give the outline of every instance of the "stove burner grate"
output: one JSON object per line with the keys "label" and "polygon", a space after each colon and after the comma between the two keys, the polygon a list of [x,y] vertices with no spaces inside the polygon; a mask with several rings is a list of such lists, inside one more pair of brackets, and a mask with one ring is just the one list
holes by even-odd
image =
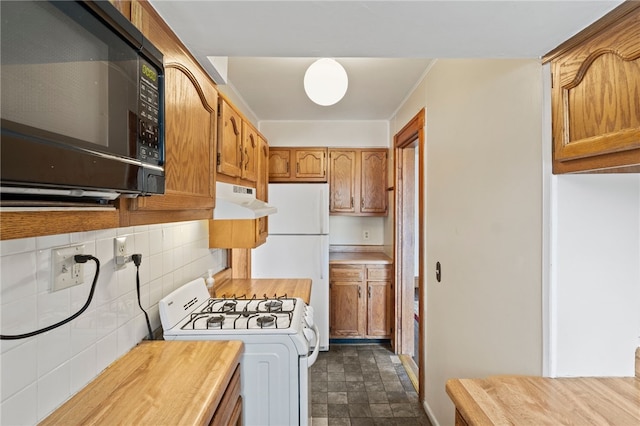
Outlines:
{"label": "stove burner grate", "polygon": [[208,318],[207,319],[207,329],[221,329],[224,321],[224,316],[222,315],[216,315]]}
{"label": "stove burner grate", "polygon": [[283,302],[280,300],[270,300],[265,303],[265,305],[267,312],[282,312]]}
{"label": "stove burner grate", "polygon": [[232,300],[228,300],[230,301],[227,301],[222,305],[221,312],[231,312],[235,311],[237,305],[237,301]]}
{"label": "stove burner grate", "polygon": [[270,327],[271,326],[275,323],[276,317],[277,316],[271,315],[263,315],[258,317],[256,321],[260,328]]}

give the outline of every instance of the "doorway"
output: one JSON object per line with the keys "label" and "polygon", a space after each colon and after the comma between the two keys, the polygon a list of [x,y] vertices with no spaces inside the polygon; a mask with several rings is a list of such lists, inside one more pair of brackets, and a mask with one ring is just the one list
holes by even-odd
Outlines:
{"label": "doorway", "polygon": [[424,189],[423,185],[424,167],[424,134],[425,112],[423,107],[394,137],[395,179],[395,215],[396,221],[394,243],[396,266],[396,298],[397,302],[395,344],[396,350],[416,387],[421,401],[424,399],[424,315],[423,311],[425,290],[424,285]]}

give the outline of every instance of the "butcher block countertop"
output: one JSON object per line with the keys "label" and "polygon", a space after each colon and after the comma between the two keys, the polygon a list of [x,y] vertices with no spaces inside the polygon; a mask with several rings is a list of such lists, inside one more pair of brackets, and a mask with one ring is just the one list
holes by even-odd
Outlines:
{"label": "butcher block countertop", "polygon": [[548,378],[529,376],[496,376],[483,379],[452,379],[446,382],[446,390],[456,407],[456,425],[582,425],[640,425],[640,377],[594,378]]}
{"label": "butcher block countertop", "polygon": [[212,297],[220,298],[225,297],[242,296],[253,297],[254,295],[258,298],[279,296],[298,297],[302,299],[306,304],[310,304],[312,279],[241,279],[233,278],[231,279],[224,279],[218,282],[217,278],[213,288]]}
{"label": "butcher block countertop", "polygon": [[91,424],[120,425],[208,425],[239,363],[243,343],[238,341],[144,341],[114,362],[89,384],[44,420],[40,425],[86,425]]}
{"label": "butcher block countertop", "polygon": [[368,252],[364,251],[360,252],[330,252],[329,257],[329,264],[389,264],[393,263],[392,259],[383,252],[373,252],[375,251]]}

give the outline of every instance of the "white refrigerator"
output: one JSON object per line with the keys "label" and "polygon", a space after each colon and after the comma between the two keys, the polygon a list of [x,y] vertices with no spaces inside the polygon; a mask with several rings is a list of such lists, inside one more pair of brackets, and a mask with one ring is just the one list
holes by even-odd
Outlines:
{"label": "white refrigerator", "polygon": [[269,204],[277,207],[277,213],[270,215],[268,219],[268,237],[266,243],[251,251],[252,278],[309,278],[313,281],[310,304],[313,308],[315,321],[320,333],[320,350],[329,350],[329,234],[329,193],[328,184],[313,184],[279,183],[269,185]]}

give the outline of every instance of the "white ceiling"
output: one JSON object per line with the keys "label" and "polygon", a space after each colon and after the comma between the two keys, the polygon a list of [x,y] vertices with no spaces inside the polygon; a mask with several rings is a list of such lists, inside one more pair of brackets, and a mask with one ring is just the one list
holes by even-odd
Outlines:
{"label": "white ceiling", "polygon": [[[336,1],[285,1],[149,0],[155,8],[208,72],[213,71],[208,56],[228,56],[228,86],[221,91],[235,90],[259,120],[388,120],[425,73],[433,58],[539,58],[620,4],[623,0],[532,0],[490,0]],[[349,88],[343,100],[333,106],[323,107],[315,105],[305,96],[302,81],[307,67],[318,57],[334,57],[345,67],[349,77]]]}

